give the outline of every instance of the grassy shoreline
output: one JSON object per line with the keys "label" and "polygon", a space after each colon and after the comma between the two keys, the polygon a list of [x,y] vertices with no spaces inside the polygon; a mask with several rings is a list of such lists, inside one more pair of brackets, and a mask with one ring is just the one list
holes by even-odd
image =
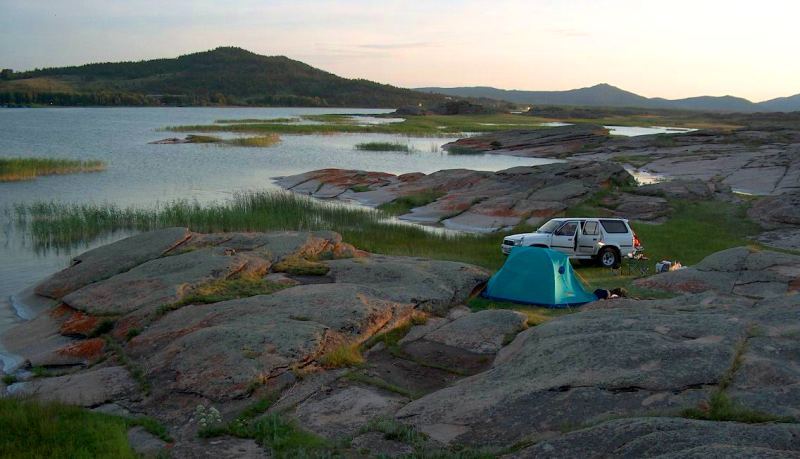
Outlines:
{"label": "grassy shoreline", "polygon": [[[185,226],[200,232],[310,230],[332,230],[341,233],[345,240],[366,251],[391,255],[414,256],[471,263],[494,271],[505,262],[498,245],[508,232],[482,234],[439,232],[424,227],[392,221],[392,217],[422,202],[434,201],[439,196],[429,195],[414,197],[414,202],[402,202],[376,209],[343,206],[338,203],[322,202],[287,192],[249,192],[237,194],[229,201],[204,205],[195,202],[177,201],[153,208],[121,207],[109,204],[97,205],[45,202],[14,206],[11,217],[30,235],[35,246],[40,249],[72,247],[113,231],[124,230],[146,231],[171,226]],[[714,252],[731,247],[754,244],[747,238],[757,232],[757,226],[744,218],[745,206],[716,202],[673,202],[675,210],[669,221],[661,224],[633,223],[634,228],[641,238],[652,263],[661,259],[679,260],[690,266]],[[578,271],[592,287],[627,286],[634,278],[594,267],[582,267]],[[602,215],[603,209],[583,205],[567,211],[567,215],[590,212]],[[520,226],[509,233],[528,231],[532,229]],[[714,234],[713,240],[695,236]]]}
{"label": "grassy shoreline", "polygon": [[233,119],[217,120],[214,124],[174,126],[168,127],[164,130],[178,132],[224,132],[289,134],[300,135],[344,133],[374,133],[416,136],[449,136],[467,133],[483,133],[519,129],[541,129],[548,128],[545,123],[556,122],[637,127],[667,126],[706,129],[734,129],[739,125],[708,118],[700,114],[693,116],[679,115],[649,115],[635,114],[627,115],[605,114],[582,118],[568,113],[564,116],[552,117],[505,113],[481,115],[407,115],[402,117],[404,121],[378,124],[359,124],[358,116],[334,114],[301,116],[300,120],[308,121],[312,123],[296,123],[283,118],[269,119]]}
{"label": "grassy shoreline", "polygon": [[49,158],[27,158],[17,157],[15,158],[0,158],[0,182],[6,182],[32,180],[39,176],[95,172],[99,172],[106,169],[106,165],[103,161],[95,160],[80,160]]}

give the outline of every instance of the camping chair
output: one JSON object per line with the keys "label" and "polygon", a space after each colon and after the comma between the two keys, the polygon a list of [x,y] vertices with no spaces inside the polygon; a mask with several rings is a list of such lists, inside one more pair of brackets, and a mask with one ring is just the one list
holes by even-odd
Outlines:
{"label": "camping chair", "polygon": [[648,257],[642,251],[638,251],[632,256],[623,258],[623,263],[620,272],[623,275],[631,275],[637,277],[644,277],[650,274],[650,262]]}

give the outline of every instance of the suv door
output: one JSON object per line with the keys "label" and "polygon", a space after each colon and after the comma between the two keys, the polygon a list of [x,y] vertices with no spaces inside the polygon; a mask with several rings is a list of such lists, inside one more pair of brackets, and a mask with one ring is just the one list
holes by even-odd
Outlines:
{"label": "suv door", "polygon": [[582,255],[595,255],[599,247],[599,242],[601,238],[601,229],[598,220],[586,220],[583,224],[578,236],[578,241],[577,254]]}
{"label": "suv door", "polygon": [[551,248],[562,252],[568,255],[575,255],[576,238],[578,234],[579,224],[580,222],[576,220],[574,221],[571,220],[566,222],[553,233],[551,243]]}

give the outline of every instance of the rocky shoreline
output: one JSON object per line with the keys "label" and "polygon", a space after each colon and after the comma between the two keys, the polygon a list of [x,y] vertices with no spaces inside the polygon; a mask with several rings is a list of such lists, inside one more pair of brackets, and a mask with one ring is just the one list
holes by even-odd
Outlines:
{"label": "rocky shoreline", "polygon": [[611,137],[603,127],[581,124],[538,130],[522,130],[504,131],[460,139],[444,146],[445,149],[465,149],[478,153],[482,153],[590,161],[612,161],[633,166],[660,175],[675,179],[708,181],[714,179],[738,191],[759,195],[773,195],[796,191],[800,188],[800,129],[793,127],[746,127],[732,131],[714,130],[702,130],[684,133],[636,136],[632,137]]}
{"label": "rocky shoreline", "polygon": [[[478,447],[515,457],[586,457],[715,454],[792,456],[800,453],[800,426],[792,421],[798,419],[799,358],[800,256],[738,248],[711,255],[695,267],[641,279],[642,286],[680,295],[666,300],[615,300],[596,303],[532,328],[524,314],[510,310],[471,311],[463,305],[490,276],[480,268],[460,263],[369,254],[356,249],[331,232],[197,234],[182,228],[172,228],[135,236],[88,252],[35,288],[36,296],[49,298],[49,308],[1,337],[5,346],[25,359],[18,381],[0,391],[45,400],[58,400],[95,410],[129,416],[148,415],[165,424],[174,440],[170,445],[139,429],[129,435],[140,450],[169,448],[175,457],[267,457],[268,451],[248,438],[198,438],[197,404],[218,409],[224,422],[233,421],[246,407],[267,394],[277,394],[277,400],[262,416],[280,416],[331,442],[347,442],[346,450],[362,456],[398,455],[460,447]],[[198,298],[204,287],[253,278],[269,283],[269,292],[230,298]],[[713,411],[721,396],[761,422],[753,425],[741,419],[714,420]],[[338,366],[330,356],[353,346],[366,347],[363,364]],[[387,423],[414,430],[417,440],[402,441],[385,433]],[[38,378],[23,368],[41,368]],[[398,340],[382,338],[399,330]]]}

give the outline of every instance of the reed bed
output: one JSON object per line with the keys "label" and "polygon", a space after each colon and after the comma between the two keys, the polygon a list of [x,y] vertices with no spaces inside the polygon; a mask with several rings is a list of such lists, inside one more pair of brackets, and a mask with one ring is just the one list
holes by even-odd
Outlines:
{"label": "reed bed", "polygon": [[360,143],[355,145],[355,149],[365,151],[380,151],[403,152],[412,152],[412,148],[407,144],[395,142],[367,142],[365,143]]}
{"label": "reed bed", "polygon": [[11,211],[13,219],[29,234],[38,250],[76,247],[105,234],[125,230],[144,231],[173,226],[185,226],[200,232],[306,230],[332,230],[341,233],[345,240],[364,250],[377,253],[426,257],[468,262],[496,270],[502,263],[503,258],[498,247],[502,234],[479,235],[434,231],[428,228],[392,221],[389,212],[316,201],[300,195],[277,191],[239,193],[223,203],[202,204],[188,201],[175,201],[150,208],[132,207],[123,208],[112,204],[76,204],[45,202],[15,206]]}
{"label": "reed bed", "polygon": [[13,181],[32,180],[39,176],[91,172],[98,172],[106,169],[106,165],[103,161],[93,160],[84,161],[80,160],[48,158],[0,158],[0,182]]}

